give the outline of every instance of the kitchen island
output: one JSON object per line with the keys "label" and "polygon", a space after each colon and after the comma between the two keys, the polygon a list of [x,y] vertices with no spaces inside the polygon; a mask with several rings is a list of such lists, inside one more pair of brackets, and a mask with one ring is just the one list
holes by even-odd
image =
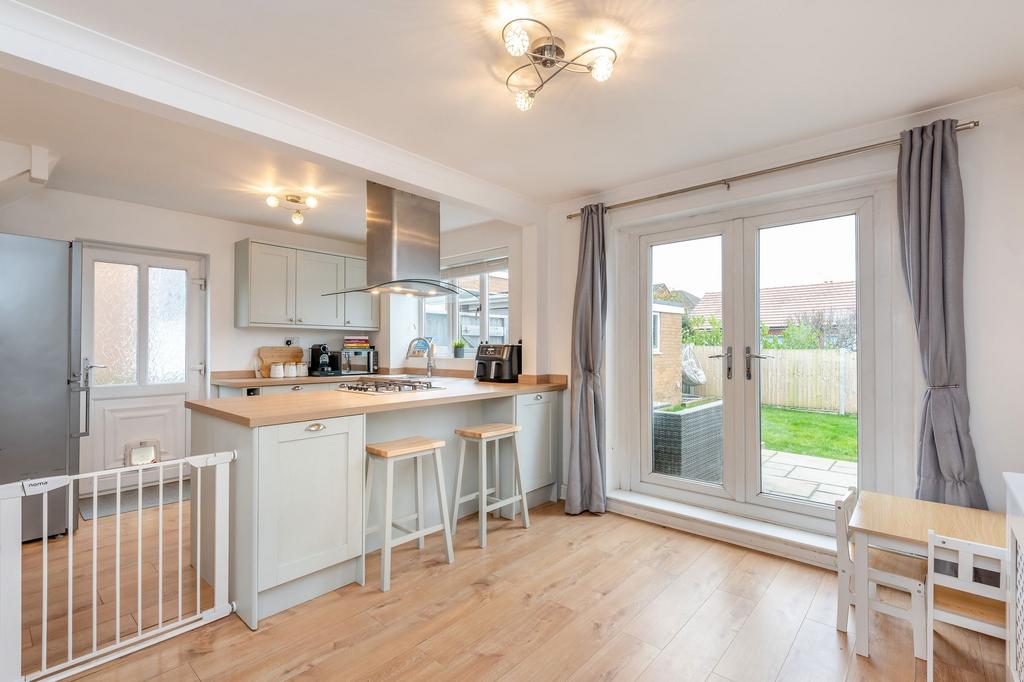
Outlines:
{"label": "kitchen island", "polygon": [[[498,421],[518,424],[523,483],[531,504],[556,498],[559,487],[563,381],[533,384],[482,384],[468,379],[434,378],[435,390],[390,394],[362,394],[334,390],[190,401],[192,453],[237,450],[230,481],[230,597],[243,621],[255,630],[260,619],[353,582],[363,582],[363,489],[366,443],[416,435],[446,440],[444,463],[447,490],[454,491],[458,451],[454,429],[472,424]],[[416,482],[411,462],[396,469],[395,517],[414,513]],[[212,576],[212,547],[208,547],[213,519],[205,514],[203,522],[202,575]],[[466,458],[464,494],[476,490],[477,456]],[[199,488],[205,509],[213,509],[214,481],[203,479]],[[503,496],[510,494],[511,460],[503,455],[501,478]],[[436,494],[434,482],[423,480],[426,500]],[[379,548],[379,536],[367,539],[367,550]],[[438,523],[437,512],[427,511],[427,525]],[[477,513],[468,503],[460,510],[463,516]],[[380,517],[380,508],[370,510],[370,517]],[[383,500],[382,490],[374,492],[375,501]]]}

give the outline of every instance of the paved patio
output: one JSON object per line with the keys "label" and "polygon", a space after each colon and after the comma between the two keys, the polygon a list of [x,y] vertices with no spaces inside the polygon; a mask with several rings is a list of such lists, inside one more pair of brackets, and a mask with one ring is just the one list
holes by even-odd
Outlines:
{"label": "paved patio", "polygon": [[839,498],[845,495],[849,487],[857,485],[857,463],[793,453],[775,451],[764,449],[762,453],[762,491],[831,505]]}

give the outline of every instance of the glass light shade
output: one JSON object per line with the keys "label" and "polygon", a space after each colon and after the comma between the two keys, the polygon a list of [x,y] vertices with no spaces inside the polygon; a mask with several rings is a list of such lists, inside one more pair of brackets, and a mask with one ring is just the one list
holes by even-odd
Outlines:
{"label": "glass light shade", "polygon": [[304,217],[300,210],[296,210],[291,217],[291,221],[296,225],[301,225],[304,221]]}
{"label": "glass light shade", "polygon": [[602,82],[609,79],[614,69],[614,62],[611,56],[606,54],[602,54],[595,59],[590,68],[592,77],[598,82]]}
{"label": "glass light shade", "polygon": [[307,207],[311,209],[316,207],[318,205],[318,201],[317,197],[311,195],[304,198],[304,202]]}
{"label": "glass light shade", "polygon": [[526,30],[517,24],[508,28],[505,33],[505,46],[508,52],[511,56],[518,57],[524,55],[529,50],[530,39]]}
{"label": "glass light shade", "polygon": [[515,98],[515,103],[517,108],[522,111],[527,111],[532,108],[534,101],[534,95],[528,91],[524,90],[516,93]]}
{"label": "glass light shade", "polygon": [[275,195],[268,195],[265,200],[268,207],[275,208],[279,206],[280,202],[279,198]]}

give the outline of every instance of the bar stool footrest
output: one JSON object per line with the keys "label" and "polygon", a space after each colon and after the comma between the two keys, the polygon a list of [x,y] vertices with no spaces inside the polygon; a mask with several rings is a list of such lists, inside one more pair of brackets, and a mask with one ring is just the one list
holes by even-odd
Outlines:
{"label": "bar stool footrest", "polygon": [[442,523],[438,525],[426,528],[422,530],[411,532],[405,535],[392,538],[391,543],[392,547],[394,547],[419,538],[436,532],[443,531],[444,527]]}

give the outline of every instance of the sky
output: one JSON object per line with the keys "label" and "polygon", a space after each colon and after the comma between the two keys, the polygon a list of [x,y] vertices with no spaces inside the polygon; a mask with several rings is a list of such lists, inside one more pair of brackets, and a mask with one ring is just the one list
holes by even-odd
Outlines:
{"label": "sky", "polygon": [[[850,281],[856,278],[856,221],[854,215],[829,219],[762,229],[759,233],[759,264],[761,288],[835,281]],[[708,292],[722,291],[722,237],[715,236],[655,246],[652,255],[652,283],[663,283],[672,289],[683,289],[701,298]]]}

